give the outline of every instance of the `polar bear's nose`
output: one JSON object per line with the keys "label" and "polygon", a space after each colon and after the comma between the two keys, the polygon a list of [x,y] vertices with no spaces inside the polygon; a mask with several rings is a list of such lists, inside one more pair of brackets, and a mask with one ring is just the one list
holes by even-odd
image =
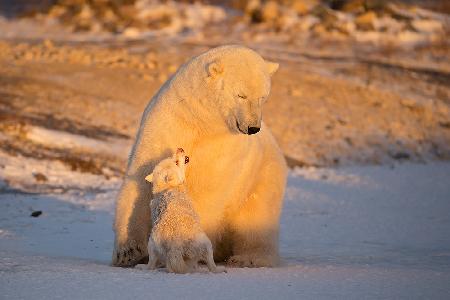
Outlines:
{"label": "polar bear's nose", "polygon": [[260,130],[260,128],[258,127],[248,127],[248,135],[250,135],[258,133]]}

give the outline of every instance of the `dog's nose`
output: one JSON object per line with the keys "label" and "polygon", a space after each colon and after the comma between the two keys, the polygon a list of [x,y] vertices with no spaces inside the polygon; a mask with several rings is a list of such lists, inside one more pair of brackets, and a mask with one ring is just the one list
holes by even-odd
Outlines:
{"label": "dog's nose", "polygon": [[248,127],[248,135],[250,135],[258,133],[260,130],[260,128],[258,127]]}

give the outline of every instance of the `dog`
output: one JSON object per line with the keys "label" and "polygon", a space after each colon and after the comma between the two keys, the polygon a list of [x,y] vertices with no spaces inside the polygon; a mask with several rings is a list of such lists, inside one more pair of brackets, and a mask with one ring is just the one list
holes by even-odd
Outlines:
{"label": "dog", "polygon": [[169,272],[178,273],[189,273],[199,270],[199,262],[204,262],[210,271],[215,273],[224,272],[226,268],[216,266],[213,257],[212,243],[200,227],[199,218],[192,206],[192,202],[187,192],[185,184],[185,173],[189,158],[180,147],[172,157],[163,160],[156,165],[152,173],[144,178],[152,184],[152,191],[154,196],[150,203],[152,228],[148,243],[149,260],[147,269],[155,269],[159,263],[164,264]]}

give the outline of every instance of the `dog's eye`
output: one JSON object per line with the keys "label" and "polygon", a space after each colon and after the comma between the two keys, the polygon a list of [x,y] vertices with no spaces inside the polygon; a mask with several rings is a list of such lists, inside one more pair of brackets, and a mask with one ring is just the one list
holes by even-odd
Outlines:
{"label": "dog's eye", "polygon": [[247,99],[247,96],[245,95],[238,94],[238,97],[242,99]]}
{"label": "dog's eye", "polygon": [[179,161],[177,159],[176,161],[176,165],[178,166],[179,165]]}
{"label": "dog's eye", "polygon": [[185,156],[185,164],[189,163],[189,157],[187,156]]}

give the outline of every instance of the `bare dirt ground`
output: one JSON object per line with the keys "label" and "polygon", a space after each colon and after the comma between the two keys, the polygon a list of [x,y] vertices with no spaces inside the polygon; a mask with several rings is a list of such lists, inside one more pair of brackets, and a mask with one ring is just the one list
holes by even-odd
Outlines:
{"label": "bare dirt ground", "polygon": [[[370,49],[348,45],[319,43],[300,45],[278,42],[250,42],[230,40],[243,43],[257,50],[266,58],[280,63],[281,67],[273,79],[272,93],[264,111],[264,117],[282,148],[290,165],[319,166],[358,164],[384,164],[399,160],[423,161],[450,158],[450,68],[448,47],[441,45],[405,50]],[[219,44],[217,31],[207,43],[189,39],[158,38],[151,41],[112,41],[100,44],[93,42],[52,42],[48,40],[28,40],[6,39],[0,42],[0,126],[1,150],[12,154],[61,160],[76,170],[98,174],[111,172],[117,175],[124,171],[126,155],[133,139],[144,107],[165,80],[187,59]],[[115,145],[114,151],[95,151],[97,141],[109,149],[110,143]],[[65,144],[61,135],[72,142]],[[90,144],[76,138],[87,138]]]}

